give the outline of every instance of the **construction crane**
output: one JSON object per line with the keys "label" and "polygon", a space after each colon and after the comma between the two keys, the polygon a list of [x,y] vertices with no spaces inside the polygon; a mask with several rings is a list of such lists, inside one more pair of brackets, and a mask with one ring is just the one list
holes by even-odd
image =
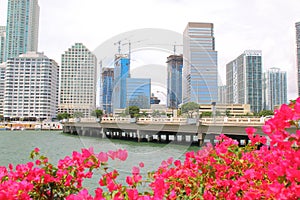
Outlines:
{"label": "construction crane", "polygon": [[179,46],[184,46],[181,44],[176,44],[176,43],[175,41],[173,45],[171,44],[166,43],[160,44],[149,44],[147,45],[152,45],[167,46],[173,46],[173,54],[176,55],[176,47]]}
{"label": "construction crane", "polygon": [[114,45],[118,45],[118,54],[121,54],[121,42],[123,41],[120,40],[116,42],[115,41]]}

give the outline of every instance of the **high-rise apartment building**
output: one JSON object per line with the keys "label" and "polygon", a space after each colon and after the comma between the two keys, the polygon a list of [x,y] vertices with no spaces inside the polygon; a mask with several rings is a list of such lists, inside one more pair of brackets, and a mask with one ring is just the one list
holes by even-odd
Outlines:
{"label": "high-rise apartment building", "polygon": [[221,104],[226,104],[226,94],[227,86],[225,85],[220,85],[222,86],[218,86],[218,100],[217,102]]}
{"label": "high-rise apartment building", "polygon": [[298,81],[297,79],[298,85],[298,96],[300,96],[300,22],[298,22],[294,25],[296,25],[296,38],[297,54],[297,75]]}
{"label": "high-rise apartment building", "polygon": [[226,65],[226,71],[227,99],[227,103],[232,104],[251,104],[251,112],[259,112],[263,109],[262,96],[262,52],[259,50],[247,50],[237,58]]}
{"label": "high-rise apartment building", "polygon": [[280,71],[280,69],[278,68],[271,68],[266,72],[264,73],[265,83],[265,87],[264,85],[265,91],[265,102],[266,108],[264,109],[270,110],[274,110],[274,107],[282,104],[287,103],[287,76],[285,71]]}
{"label": "high-rise apartment building", "polygon": [[151,79],[143,78],[127,78],[126,81],[126,100],[127,100],[126,104],[127,108],[129,106],[136,106],[142,109],[150,109],[151,86]]}
{"label": "high-rise apartment building", "polygon": [[66,112],[72,115],[76,112],[82,113],[85,117],[89,117],[91,113],[96,107],[96,79],[97,61],[96,56],[81,43],[75,43],[72,47],[67,50],[62,56],[60,72],[60,97],[59,112],[62,113]]}
{"label": "high-rise apartment building", "polygon": [[167,83],[167,107],[170,108],[178,108],[178,105],[182,103],[182,77],[183,59],[183,55],[172,55],[167,58],[167,65],[168,63],[167,70],[167,76],[168,74]]}
{"label": "high-rise apartment building", "polygon": [[114,79],[113,98],[113,109],[122,109],[126,108],[127,102],[126,97],[127,99],[127,95],[126,88],[127,90],[126,83],[126,79],[131,77],[130,76],[130,60],[128,56],[129,55],[121,54],[117,54],[116,56],[115,54],[114,74]]}
{"label": "high-rise apartment building", "polygon": [[106,115],[107,113],[111,113],[113,112],[112,107],[112,95],[114,83],[114,69],[112,68],[108,68],[108,67],[102,69],[102,77],[101,82],[102,80],[101,88],[102,92],[100,93],[102,94],[101,99],[101,109],[105,111]]}
{"label": "high-rise apartment building", "polygon": [[6,63],[4,62],[2,63],[0,63],[0,115],[4,116],[3,115],[3,110],[4,100],[5,84],[5,79]]}
{"label": "high-rise apartment building", "polygon": [[34,117],[40,119],[50,119],[56,117],[58,102],[58,86],[59,68],[56,62],[50,59],[42,53],[30,52],[26,53],[14,58],[9,58],[6,63],[5,82],[4,103],[3,114],[5,118],[12,118],[16,117],[21,118]]}
{"label": "high-rise apartment building", "polygon": [[0,26],[0,65],[3,61],[4,63],[5,50],[6,34],[6,27],[4,26]]}
{"label": "high-rise apartment building", "polygon": [[13,58],[19,56],[17,55],[23,54],[29,51],[37,51],[38,45],[39,16],[39,10],[38,0],[8,0],[7,18],[6,35],[6,49],[4,59],[5,62],[9,58]]}
{"label": "high-rise apartment building", "polygon": [[215,51],[215,47],[214,28],[212,23],[201,23],[189,22],[184,32],[183,41],[183,61],[184,65],[183,70],[183,103],[191,102],[195,102],[201,104],[210,104],[218,100],[218,78],[217,55],[217,51]]}

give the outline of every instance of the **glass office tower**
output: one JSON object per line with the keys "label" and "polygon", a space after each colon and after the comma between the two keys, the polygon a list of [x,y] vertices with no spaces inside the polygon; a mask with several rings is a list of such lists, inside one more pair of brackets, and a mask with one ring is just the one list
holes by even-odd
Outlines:
{"label": "glass office tower", "polygon": [[106,112],[104,113],[108,114],[113,112],[112,105],[112,95],[114,83],[114,69],[112,68],[103,68],[102,71],[102,91],[102,95],[101,108]]}
{"label": "glass office tower", "polygon": [[6,48],[5,52],[4,61],[5,61],[9,58],[14,58],[21,54],[25,53],[29,51],[37,51],[38,47],[38,41],[39,19],[39,13],[40,9],[38,4],[38,0],[8,0],[7,18],[6,35]]}
{"label": "glass office tower", "polygon": [[184,65],[183,70],[183,103],[191,102],[195,102],[201,104],[210,104],[218,100],[218,78],[217,55],[217,51],[215,51],[215,41],[213,28],[214,28],[212,23],[201,23],[189,22],[184,32],[183,41],[183,61]]}
{"label": "glass office tower", "polygon": [[126,97],[127,99],[126,88],[126,79],[131,77],[130,76],[130,64],[128,55],[118,54],[115,57],[114,77],[113,99],[113,109],[122,109],[126,108],[126,102],[127,104]]}
{"label": "glass office tower", "polygon": [[262,52],[259,50],[247,50],[237,58],[226,65],[226,79],[227,93],[226,97],[227,99],[227,103],[232,104],[251,104],[251,112],[259,112],[263,109],[262,96]]}
{"label": "glass office tower", "polygon": [[270,68],[265,74],[264,72],[265,82],[265,99],[266,109],[269,110],[274,110],[275,106],[279,106],[283,104],[287,103],[287,76],[285,71],[280,71],[280,69],[278,68]]}
{"label": "glass office tower", "polygon": [[183,59],[183,55],[172,55],[167,58],[167,65],[168,63],[167,69],[167,73],[168,77],[167,82],[167,107],[170,108],[178,108],[178,105],[182,103],[182,77]]}

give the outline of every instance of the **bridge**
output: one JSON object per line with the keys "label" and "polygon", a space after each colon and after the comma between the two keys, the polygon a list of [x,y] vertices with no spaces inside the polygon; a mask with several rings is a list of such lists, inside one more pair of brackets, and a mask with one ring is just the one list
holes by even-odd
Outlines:
{"label": "bridge", "polygon": [[71,119],[63,124],[63,129],[64,133],[75,134],[85,136],[93,136],[103,138],[130,140],[141,142],[177,143],[184,144],[192,144],[201,146],[206,142],[215,143],[216,137],[222,133],[238,141],[241,146],[246,145],[249,141],[248,137],[244,129],[248,127],[253,127],[257,129],[257,134],[264,135],[261,128],[267,119],[265,118],[231,118],[227,117],[194,119],[182,118],[138,118],[137,120],[129,118],[113,117],[103,117],[101,122],[94,118],[77,120],[79,119]]}

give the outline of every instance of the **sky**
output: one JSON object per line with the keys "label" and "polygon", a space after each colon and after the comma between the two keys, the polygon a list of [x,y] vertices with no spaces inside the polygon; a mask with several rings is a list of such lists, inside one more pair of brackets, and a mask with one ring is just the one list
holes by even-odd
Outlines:
{"label": "sky", "polygon": [[[262,50],[263,70],[273,67],[278,67],[287,72],[288,80],[288,99],[293,99],[297,97],[296,70],[296,42],[295,23],[300,21],[300,0],[254,0],[250,1],[240,0],[151,0],[144,1],[138,0],[129,0],[125,1],[117,0],[102,1],[96,0],[39,0],[40,10],[39,45],[39,51],[60,63],[61,55],[76,42],[81,42],[92,51],[109,42],[113,52],[117,53],[117,45],[112,44],[122,39],[122,48],[126,48],[125,35],[131,38],[132,43],[144,40],[142,36],[137,38],[123,33],[134,33],[140,29],[168,30],[177,34],[182,34],[188,22],[209,22],[214,24],[214,32],[216,48],[218,52],[218,65],[221,83],[226,84],[225,74],[226,64],[239,56],[247,49]],[[150,78],[163,77],[160,81],[156,80],[156,87],[166,88],[166,57],[171,54],[173,40],[167,37],[166,43],[171,44],[163,49],[132,49],[132,69],[132,76],[150,76]],[[0,0],[0,25],[6,25],[7,0]],[[148,38],[143,43],[143,47],[154,44]],[[107,58],[103,55],[97,56],[99,61]],[[176,44],[182,43],[176,40]],[[148,69],[147,73],[142,69]],[[177,52],[180,53],[180,47]],[[105,47],[102,52],[106,51]]]}

